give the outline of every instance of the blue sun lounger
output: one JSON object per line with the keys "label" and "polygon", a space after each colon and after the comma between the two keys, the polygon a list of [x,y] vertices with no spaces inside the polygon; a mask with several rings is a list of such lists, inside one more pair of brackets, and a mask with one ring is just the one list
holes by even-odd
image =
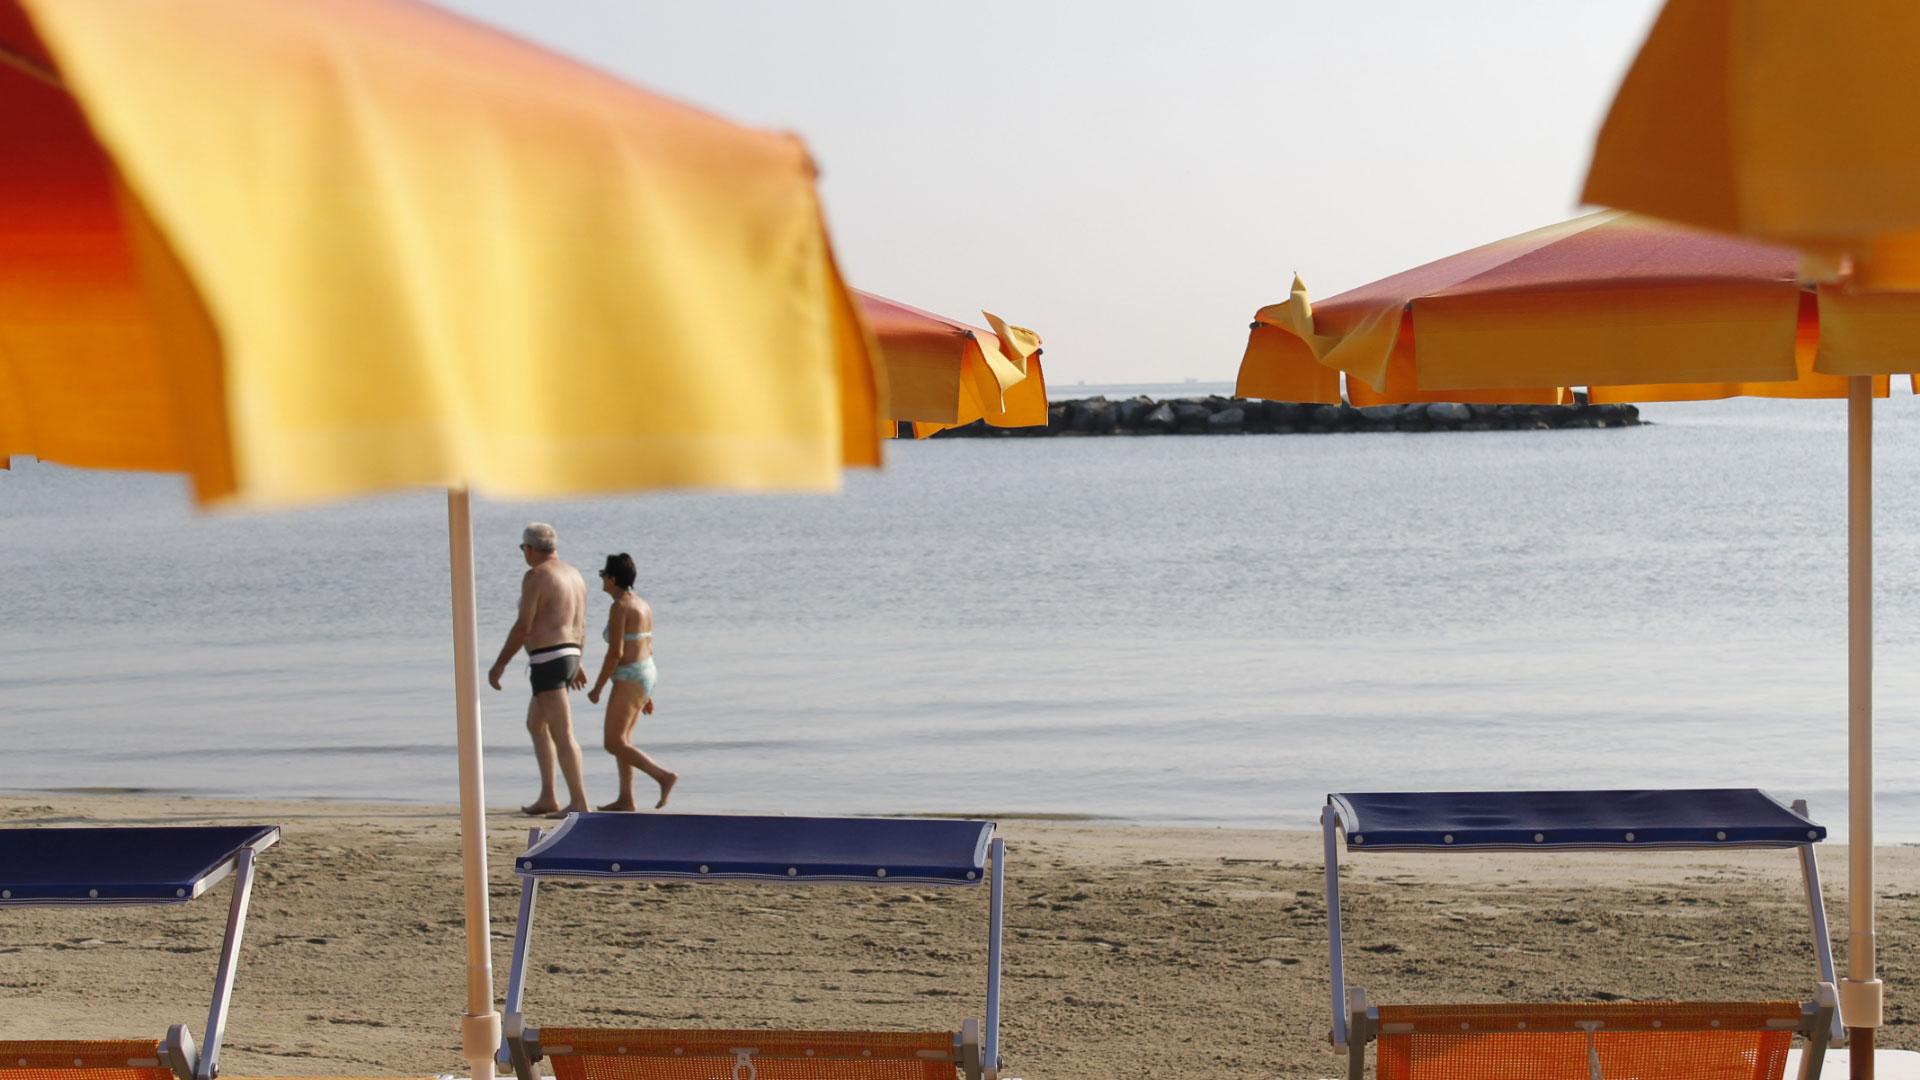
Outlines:
{"label": "blue sun lounger", "polygon": [[[1807,1038],[1800,1077],[1817,1080],[1827,1043],[1842,1034],[1828,930],[1813,847],[1827,832],[1809,819],[1804,801],[1787,806],[1756,789],[1387,793],[1331,794],[1322,813],[1332,986],[1333,1045],[1348,1055],[1350,1080],[1362,1080],[1366,1043],[1378,1043],[1378,1080],[1468,1080],[1523,1075],[1740,1077],[1761,1080],[1781,1078],[1794,1034]],[[1347,988],[1343,956],[1338,860],[1343,834],[1347,852],[1530,853],[1576,850],[1711,850],[1737,848],[1789,849],[1798,853],[1810,920],[1816,969],[1811,1000],[1764,1002],[1636,1002],[1373,1006],[1362,987]]]}
{"label": "blue sun lounger", "polygon": [[0,1041],[0,1080],[52,1080],[83,1074],[87,1080],[214,1080],[258,853],[279,840],[278,827],[249,825],[209,827],[108,827],[0,829],[0,907],[63,905],[152,905],[185,903],[201,896],[231,873],[235,879],[206,1027],[198,1050],[183,1024],[173,1024],[162,1039]]}
{"label": "blue sun lounger", "polygon": [[[537,1061],[548,1060],[558,1080],[671,1080],[705,1076],[927,1080],[997,1078],[1004,849],[991,821],[588,813],[572,815],[544,837],[535,830],[529,849],[514,862],[523,884],[505,1006],[505,1037],[500,1059],[523,1080],[538,1080]],[[522,1008],[538,882],[550,879],[605,879],[848,885],[871,887],[976,887],[990,881],[984,1036],[980,1020],[966,1019],[957,1032],[911,1033],[854,1031],[662,1030],[538,1028],[525,1024]]]}

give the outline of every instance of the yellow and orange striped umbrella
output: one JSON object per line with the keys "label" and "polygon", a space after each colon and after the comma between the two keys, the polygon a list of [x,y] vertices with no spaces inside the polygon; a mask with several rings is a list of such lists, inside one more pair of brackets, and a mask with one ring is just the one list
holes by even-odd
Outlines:
{"label": "yellow and orange striped umbrella", "polygon": [[421,486],[447,487],[467,941],[463,1053],[476,1080],[491,1080],[500,1027],[492,992],[469,489],[513,497],[687,487],[832,489],[845,466],[878,464],[880,385],[871,343],[833,261],[805,147],[793,137],[744,129],[413,0],[242,1],[0,0],[0,452],[94,468],[184,471],[202,504],[285,505]]}
{"label": "yellow and orange striped umbrella", "polygon": [[971,326],[866,292],[857,292],[862,314],[875,335],[886,372],[887,395],[881,412],[888,421],[913,422],[915,438],[924,438],[940,430],[981,420],[998,427],[1021,427],[1047,424],[1047,398],[1041,363],[1041,338],[1033,331],[1009,324],[990,312],[982,312],[992,330]]}

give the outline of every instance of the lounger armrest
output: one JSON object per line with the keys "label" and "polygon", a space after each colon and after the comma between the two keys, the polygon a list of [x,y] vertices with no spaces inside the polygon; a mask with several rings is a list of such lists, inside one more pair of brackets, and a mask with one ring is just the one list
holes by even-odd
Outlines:
{"label": "lounger armrest", "polygon": [[1802,1032],[1807,1038],[1807,1044],[1802,1054],[1798,1080],[1820,1080],[1825,1054],[1830,1043],[1838,1004],[1837,990],[1832,983],[1822,982],[1817,985],[1815,997],[1806,1007],[1807,1015]]}
{"label": "lounger armrest", "polygon": [[997,1063],[983,1067],[981,1037],[979,1021],[970,1018],[963,1021],[961,1028],[956,1037],[957,1063],[965,1080],[997,1080],[998,1074]]}
{"label": "lounger armrest", "polygon": [[1366,1047],[1375,1035],[1378,1012],[1371,1006],[1365,988],[1356,986],[1349,989],[1348,998],[1348,1014],[1347,1047],[1349,1080],[1364,1080]]}
{"label": "lounger armrest", "polygon": [[198,1051],[191,1035],[185,1025],[177,1023],[169,1026],[160,1046],[161,1062],[180,1080],[193,1080],[198,1064]]}
{"label": "lounger armrest", "polygon": [[540,1080],[536,1064],[542,1056],[539,1040],[539,1029],[526,1027],[523,1016],[518,1013],[510,1013],[505,1017],[504,1032],[504,1041],[508,1050],[508,1056],[518,1080]]}

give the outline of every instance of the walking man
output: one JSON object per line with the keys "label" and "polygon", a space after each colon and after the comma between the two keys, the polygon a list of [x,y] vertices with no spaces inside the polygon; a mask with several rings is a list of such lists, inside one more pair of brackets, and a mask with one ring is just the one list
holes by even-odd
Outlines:
{"label": "walking man", "polygon": [[[526,646],[532,692],[527,721],[541,777],[541,790],[535,801],[521,809],[527,815],[553,815],[590,809],[584,786],[582,753],[573,733],[568,691],[585,688],[586,677],[580,666],[584,636],[586,591],[580,572],[557,556],[557,536],[550,525],[534,522],[525,528],[520,548],[529,569],[523,577],[518,616],[487,678],[494,690],[502,689],[501,678],[514,653]],[[556,759],[569,789],[570,802],[563,808],[558,804],[554,786]]]}

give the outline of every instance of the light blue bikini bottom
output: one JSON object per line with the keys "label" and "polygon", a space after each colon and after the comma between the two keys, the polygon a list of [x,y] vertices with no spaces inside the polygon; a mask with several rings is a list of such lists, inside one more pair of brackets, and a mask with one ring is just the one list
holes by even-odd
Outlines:
{"label": "light blue bikini bottom", "polygon": [[657,680],[657,670],[653,656],[650,656],[638,662],[617,666],[612,675],[613,681],[636,683],[640,684],[642,691],[647,697],[651,697]]}

